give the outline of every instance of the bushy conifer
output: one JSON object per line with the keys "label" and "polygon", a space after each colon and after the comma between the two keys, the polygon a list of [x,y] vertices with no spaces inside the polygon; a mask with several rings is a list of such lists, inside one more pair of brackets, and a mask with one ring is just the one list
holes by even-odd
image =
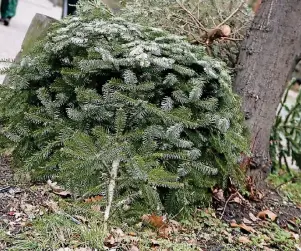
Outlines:
{"label": "bushy conifer", "polygon": [[0,88],[1,146],[5,149],[13,149],[13,155],[16,165],[29,170],[36,179],[42,179],[50,176],[72,190],[76,197],[103,192],[107,194],[106,204],[116,210],[125,207],[132,209],[143,207],[144,212],[167,211],[171,213],[186,212],[194,206],[209,202],[207,194],[214,185],[224,186],[229,176],[235,180],[239,175],[238,163],[241,152],[247,148],[239,99],[231,90],[231,79],[224,63],[208,56],[204,47],[189,44],[185,39],[168,33],[160,29],[137,25],[112,16],[107,10],[86,5],[80,9],[78,16],[70,17],[54,25],[45,39],[36,44],[32,50],[8,70],[9,81]]}

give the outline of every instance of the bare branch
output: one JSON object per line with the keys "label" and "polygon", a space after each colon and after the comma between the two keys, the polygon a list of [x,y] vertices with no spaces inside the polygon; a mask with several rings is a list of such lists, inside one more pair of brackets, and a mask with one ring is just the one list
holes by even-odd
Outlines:
{"label": "bare branch", "polygon": [[181,9],[182,9],[197,23],[200,29],[207,33],[208,31],[200,21],[195,17],[193,13],[192,13],[181,3],[177,0],[177,3]]}
{"label": "bare branch", "polygon": [[220,23],[217,27],[217,28],[223,25],[231,19],[240,9],[244,4],[246,2],[242,1],[240,5],[225,19],[224,20],[224,21]]}

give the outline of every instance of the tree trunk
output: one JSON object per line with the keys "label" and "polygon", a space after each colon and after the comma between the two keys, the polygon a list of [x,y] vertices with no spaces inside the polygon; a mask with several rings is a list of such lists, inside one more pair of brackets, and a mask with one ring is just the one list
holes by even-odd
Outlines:
{"label": "tree trunk", "polygon": [[252,176],[256,184],[260,187],[270,170],[269,145],[270,134],[275,118],[277,108],[280,102],[288,81],[291,77],[294,68],[301,55],[301,0],[264,0],[260,7],[242,45],[237,66],[237,72],[234,87],[243,100],[243,110],[245,114],[246,122],[250,130],[252,137],[252,141],[251,149],[253,155],[249,170],[249,175]]}

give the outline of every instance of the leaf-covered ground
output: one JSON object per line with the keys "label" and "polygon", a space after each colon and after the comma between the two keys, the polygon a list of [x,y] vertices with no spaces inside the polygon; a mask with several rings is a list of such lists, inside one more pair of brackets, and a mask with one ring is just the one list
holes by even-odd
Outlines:
{"label": "leaf-covered ground", "polygon": [[[250,199],[252,194],[247,194],[243,197],[238,191],[230,192],[216,189],[213,193],[214,201],[212,208],[198,208],[190,220],[183,221],[155,215],[144,215],[140,222],[132,226],[120,221],[110,223],[114,226],[108,234],[103,234],[101,201],[103,197],[99,195],[82,201],[74,201],[68,197],[69,193],[61,188],[58,184],[52,183],[31,186],[29,183],[19,182],[27,179],[22,175],[13,174],[9,166],[9,158],[1,158],[0,167],[0,250],[63,250],[68,251],[109,250],[113,251],[122,250],[136,251],[149,250],[173,250],[178,251],[201,250],[205,251],[232,250],[300,250],[301,209],[297,206],[300,201],[301,185],[297,182],[298,178],[293,178],[284,174],[271,176],[270,181],[278,188],[257,194],[257,199]],[[280,188],[285,196],[279,196]]]}

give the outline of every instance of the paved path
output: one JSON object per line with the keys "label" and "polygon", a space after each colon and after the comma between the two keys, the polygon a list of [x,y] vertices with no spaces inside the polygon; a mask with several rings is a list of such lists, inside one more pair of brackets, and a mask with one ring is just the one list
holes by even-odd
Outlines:
{"label": "paved path", "polygon": [[[17,12],[16,16],[12,19],[9,28],[0,23],[0,59],[13,59],[19,51],[23,40],[27,30],[30,24],[32,19],[36,13],[44,14],[57,19],[61,17],[62,10],[58,7],[53,7],[53,4],[47,0],[20,0],[17,8]],[[0,82],[1,84],[5,76],[0,76]],[[0,67],[3,66],[0,62]]]}

